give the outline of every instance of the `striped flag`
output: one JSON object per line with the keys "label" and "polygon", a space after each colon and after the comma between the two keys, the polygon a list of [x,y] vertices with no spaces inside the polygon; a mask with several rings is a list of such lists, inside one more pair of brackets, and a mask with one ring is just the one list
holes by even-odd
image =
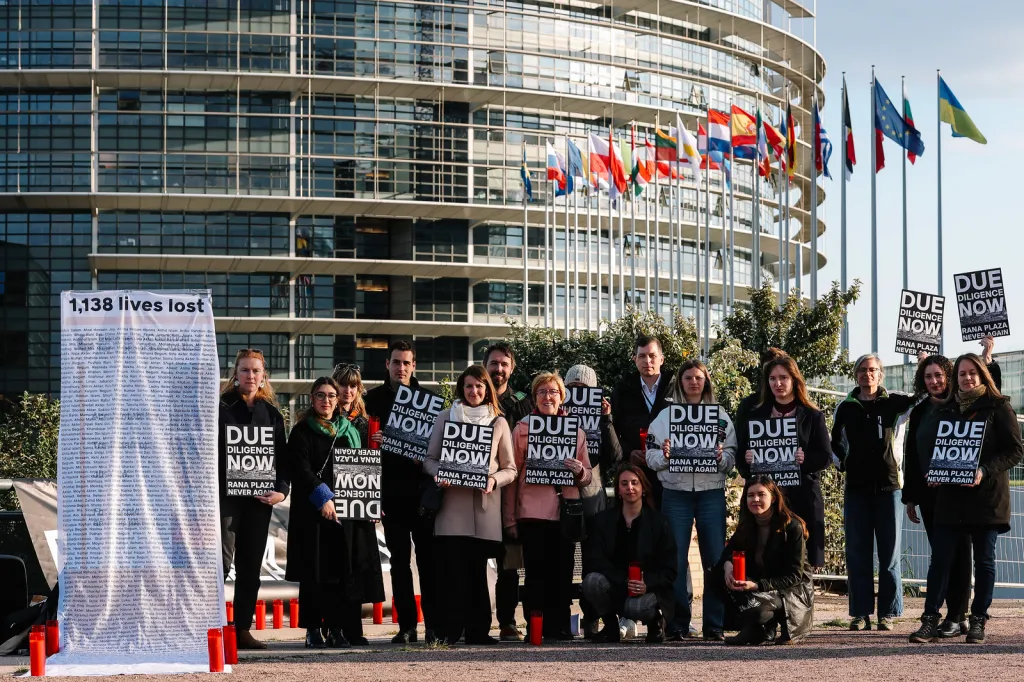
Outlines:
{"label": "striped flag", "polygon": [[848,182],[853,174],[856,161],[854,138],[846,85],[845,76],[843,82],[843,114],[844,126],[842,144],[845,145],[845,152],[846,166],[844,170],[844,177]]}
{"label": "striped flag", "polygon": [[730,116],[726,113],[714,110],[708,110],[707,148],[714,152],[719,152],[723,154],[729,154],[732,150],[730,120]]}
{"label": "striped flag", "polygon": [[[905,83],[903,86],[903,118],[908,125],[916,128],[914,122],[910,103],[907,97]],[[917,156],[914,152],[908,149],[907,154],[907,158],[911,164],[915,164]]]}

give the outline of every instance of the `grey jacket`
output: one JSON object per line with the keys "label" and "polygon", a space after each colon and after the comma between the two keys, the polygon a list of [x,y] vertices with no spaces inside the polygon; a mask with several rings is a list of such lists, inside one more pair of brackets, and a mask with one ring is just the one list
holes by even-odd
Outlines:
{"label": "grey jacket", "polygon": [[[725,488],[726,473],[734,467],[737,445],[737,439],[733,422],[724,409],[720,410],[720,418],[725,421],[725,438],[718,473],[713,474],[703,473],[669,473],[669,464],[660,445],[670,435],[670,409],[663,409],[655,418],[648,430],[648,444],[658,444],[657,448],[647,448],[646,457],[648,466],[657,473],[658,478],[666,489],[681,491],[695,492]],[[666,396],[666,402],[671,405],[674,401]]]}

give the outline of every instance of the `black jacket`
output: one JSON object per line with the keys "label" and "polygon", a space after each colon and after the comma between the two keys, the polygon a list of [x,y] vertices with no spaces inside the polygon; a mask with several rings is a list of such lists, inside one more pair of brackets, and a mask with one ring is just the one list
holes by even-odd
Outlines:
{"label": "black jacket", "polygon": [[890,394],[882,387],[873,401],[862,401],[858,399],[859,387],[853,390],[838,406],[832,428],[832,451],[839,460],[841,470],[846,471],[846,488],[864,492],[883,492],[900,490],[903,454],[896,446],[896,420],[914,404],[914,396],[896,393]]}
{"label": "black jacket", "polygon": [[[389,513],[402,514],[417,513],[421,496],[421,487],[427,478],[420,463],[406,457],[381,451],[382,469],[381,492],[382,510],[385,516]],[[379,418],[383,430],[393,406],[396,393],[389,380],[383,384],[367,392],[364,400],[368,416]],[[411,378],[410,387],[414,389],[420,387],[417,379]]]}
{"label": "black jacket", "polygon": [[292,498],[288,527],[286,580],[300,582],[339,583],[345,601],[361,603],[383,602],[385,596],[375,523],[368,521],[343,520],[336,522],[325,520],[309,498],[310,493],[322,483],[333,489],[333,464],[329,461],[332,438],[311,428],[304,420],[292,430],[289,445],[293,470],[294,494]]}
{"label": "black jacket", "polygon": [[[673,586],[677,576],[677,548],[674,535],[667,518],[644,503],[640,518],[640,534],[637,541],[637,550],[645,584],[648,590],[656,595],[663,615],[669,623],[674,616],[675,595]],[[583,574],[594,572],[602,574],[614,585],[625,585],[628,577],[628,566],[618,564],[615,560],[617,553],[618,524],[622,514],[621,507],[616,504],[588,520],[587,538],[583,545]]]}
{"label": "black jacket", "polygon": [[[923,413],[928,406],[929,398],[920,403],[911,410],[908,422],[905,442],[903,467],[904,472],[902,492],[902,504],[927,505],[934,506],[938,489],[927,486],[927,468],[922,466],[922,455],[917,448],[917,437]],[[941,410],[941,405],[935,408]]]}
{"label": "black jacket", "polygon": [[505,391],[499,398],[499,406],[511,431],[520,420],[531,412],[533,408],[532,400],[526,393],[513,391],[510,387],[506,387]]}
{"label": "black jacket", "polygon": [[799,521],[793,520],[784,527],[774,518],[762,556],[764,564],[763,568],[758,566],[754,558],[756,551],[756,536],[743,538],[733,535],[726,544],[724,552],[717,565],[710,570],[709,583],[719,590],[724,590],[724,564],[732,559],[734,551],[743,551],[746,555],[746,579],[757,583],[759,592],[778,592],[782,598],[786,617],[782,624],[782,640],[796,640],[808,634],[813,626],[813,581],[811,567],[807,560],[803,530]]}
{"label": "black jacket", "polygon": [[612,394],[612,417],[622,450],[627,455],[635,450],[646,450],[646,444],[641,444],[639,435],[640,430],[648,428],[653,419],[666,405],[665,396],[671,385],[674,373],[663,369],[653,408],[649,412],[640,386],[641,378],[638,372],[630,372],[628,376],[619,382]]}
{"label": "black jacket", "polygon": [[994,398],[987,395],[980,397],[962,416],[955,399],[942,407],[941,416],[951,418],[985,419],[987,426],[979,460],[983,478],[979,486],[940,485],[937,492],[935,519],[939,524],[995,526],[1003,533],[1010,531],[1011,510],[1009,482],[1009,471],[1020,462],[1024,453],[1020,427],[1007,397]]}
{"label": "black jacket", "polygon": [[[803,519],[809,532],[807,544],[808,559],[812,566],[825,566],[825,537],[824,504],[820,483],[820,472],[830,466],[832,453],[825,417],[822,411],[799,404],[795,410],[798,440],[806,458],[801,467],[801,485],[783,488],[788,503],[793,512]],[[737,469],[744,480],[750,477],[750,466],[746,461],[746,452],[749,448],[749,421],[766,419],[771,416],[772,404],[759,405],[755,402],[747,407],[743,417],[736,422],[737,445],[736,462]]]}
{"label": "black jacket", "polygon": [[225,426],[230,425],[274,426],[276,480],[274,490],[288,496],[290,489],[290,470],[288,456],[286,431],[283,417],[277,408],[263,400],[255,401],[251,413],[238,391],[232,391],[222,395],[219,406],[218,455],[218,472],[222,514],[231,511],[235,498],[226,496],[226,457]]}

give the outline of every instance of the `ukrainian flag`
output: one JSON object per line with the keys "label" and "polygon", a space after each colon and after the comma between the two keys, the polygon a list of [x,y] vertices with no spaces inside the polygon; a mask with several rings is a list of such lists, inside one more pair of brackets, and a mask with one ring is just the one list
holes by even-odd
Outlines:
{"label": "ukrainian flag", "polygon": [[940,75],[938,88],[940,120],[951,125],[953,137],[965,137],[981,144],[987,144],[987,140],[975,125],[970,117],[963,108]]}

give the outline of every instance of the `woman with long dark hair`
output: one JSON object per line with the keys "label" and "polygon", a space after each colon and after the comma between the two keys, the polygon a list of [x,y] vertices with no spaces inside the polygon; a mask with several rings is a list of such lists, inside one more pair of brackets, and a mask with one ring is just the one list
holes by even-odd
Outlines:
{"label": "woman with long dark hair", "polygon": [[[783,644],[793,643],[808,633],[813,625],[813,585],[811,568],[806,559],[807,530],[803,520],[790,509],[781,490],[769,476],[759,475],[746,481],[736,530],[727,543],[719,563],[709,573],[709,584],[726,601],[727,621],[738,620],[741,627],[738,634],[725,639],[726,645],[754,645],[773,640]],[[743,552],[746,574],[736,579],[734,561],[737,552]],[[776,625],[781,631],[775,640]]]}
{"label": "woman with long dark hair", "polygon": [[985,421],[985,430],[973,484],[965,485],[941,484],[937,486],[936,508],[931,539],[932,551],[922,625],[910,638],[915,642],[928,642],[936,640],[942,602],[947,596],[951,569],[958,544],[966,535],[973,545],[975,586],[966,641],[970,643],[984,643],[985,626],[993,596],[995,577],[995,546],[999,535],[1010,531],[1010,504],[1009,471],[1020,462],[1024,453],[1019,425],[1009,400],[1000,393],[983,360],[974,354],[963,354],[952,365],[957,388],[939,411],[940,421]]}
{"label": "woman with long dark hair", "polygon": [[677,575],[677,554],[673,532],[667,519],[654,509],[649,483],[642,469],[633,463],[625,463],[617,470],[614,481],[618,505],[594,516],[583,549],[583,594],[607,625],[593,637],[593,642],[611,642],[620,640],[619,617],[646,623],[648,630],[646,638],[647,643],[663,643],[666,619],[671,619],[675,604],[674,585]]}
{"label": "woman with long dark hair", "polygon": [[289,522],[287,580],[299,582],[300,626],[306,629],[307,648],[342,647],[366,644],[361,625],[362,604],[384,601],[384,591],[375,532],[372,521],[338,520],[334,502],[333,452],[335,448],[362,448],[362,440],[358,429],[349,418],[353,405],[339,406],[342,389],[336,380],[327,376],[316,379],[310,391],[311,407],[299,415],[291,434],[289,446],[294,467],[294,495]]}
{"label": "woman with long dark hair", "polygon": [[[514,459],[510,429],[502,414],[490,375],[482,365],[471,365],[462,372],[455,385],[455,400],[450,409],[439,414],[430,439],[423,468],[445,491],[435,522],[438,593],[447,605],[439,614],[438,640],[453,645],[464,635],[466,644],[497,645],[498,640],[490,636],[491,605],[487,580],[487,561],[498,556],[502,537],[501,499],[497,490],[513,482],[517,474]],[[458,487],[438,477],[445,424],[450,422],[492,428],[486,488]]]}
{"label": "woman with long dark hair", "polygon": [[[908,414],[904,450],[904,476],[902,499],[908,517],[912,523],[923,523],[930,542],[935,529],[936,502],[938,489],[927,484],[927,476],[937,431],[941,408],[948,399],[953,385],[953,366],[949,359],[941,355],[929,355],[919,363],[914,380],[915,394],[921,397]],[[966,635],[968,629],[967,616],[972,574],[970,538],[965,533],[956,545],[952,562],[946,598],[947,617],[939,624],[937,636],[944,638]]]}
{"label": "woman with long dark hair", "polygon": [[[674,404],[715,404],[716,400],[709,372],[703,363],[695,359],[684,362],[675,375],[665,396],[666,406],[655,417],[648,430],[648,441],[652,446],[646,452],[648,466],[656,473],[663,487],[661,511],[668,520],[673,531],[678,555],[677,564],[678,572],[675,583],[676,609],[674,620],[669,622],[667,633],[670,638],[680,640],[689,632],[692,612],[693,594],[688,562],[690,542],[695,522],[701,559],[704,566],[716,562],[724,547],[726,531],[726,516],[725,485],[726,475],[734,466],[737,440],[733,423],[724,409],[719,410],[721,445],[717,452],[718,468],[714,473],[672,473],[669,469],[670,406]],[[706,640],[723,640],[723,605],[714,594],[707,594],[703,600],[703,635]]]}
{"label": "woman with long dark hair", "polygon": [[787,355],[782,355],[766,363],[762,369],[761,392],[760,403],[737,421],[738,451],[745,455],[737,458],[737,468],[744,479],[751,478],[751,465],[754,453],[750,448],[750,421],[795,416],[799,446],[796,453],[796,460],[800,465],[800,485],[784,487],[783,491],[788,507],[805,522],[808,532],[807,551],[809,563],[816,568],[824,566],[825,531],[823,498],[820,483],[820,473],[832,463],[832,451],[824,415],[809,397],[804,378],[795,360]]}
{"label": "woman with long dark hair", "polygon": [[[237,352],[231,375],[222,388],[219,409],[219,471],[223,569],[226,578],[233,562],[235,567],[234,604],[237,644],[239,649],[267,649],[266,644],[254,638],[250,632],[261,582],[260,574],[273,505],[285,500],[290,488],[290,478],[285,427],[263,353],[257,349],[244,349]],[[249,427],[272,427],[276,479],[273,491],[254,497],[228,494],[226,479],[228,429],[243,429]]]}

